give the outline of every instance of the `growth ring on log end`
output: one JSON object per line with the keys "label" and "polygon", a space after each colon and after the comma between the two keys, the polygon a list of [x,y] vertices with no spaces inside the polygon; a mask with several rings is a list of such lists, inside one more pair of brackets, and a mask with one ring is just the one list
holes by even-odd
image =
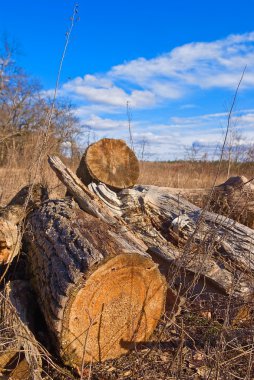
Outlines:
{"label": "growth ring on log end", "polygon": [[92,177],[97,180],[115,188],[120,189],[127,188],[135,185],[139,175],[139,163],[135,154],[127,145],[123,140],[115,139],[109,139],[105,138],[89,146],[85,155],[85,163],[91,176]]}
{"label": "growth ring on log end", "polygon": [[70,361],[71,366],[75,363],[76,368],[79,372],[83,362],[102,361],[118,357],[133,348],[136,342],[146,341],[152,334],[164,310],[166,287],[165,279],[161,276],[156,265],[151,259],[137,254],[123,253],[110,259],[103,265],[98,268],[75,293],[65,312],[65,324],[62,334],[62,352],[66,362]]}

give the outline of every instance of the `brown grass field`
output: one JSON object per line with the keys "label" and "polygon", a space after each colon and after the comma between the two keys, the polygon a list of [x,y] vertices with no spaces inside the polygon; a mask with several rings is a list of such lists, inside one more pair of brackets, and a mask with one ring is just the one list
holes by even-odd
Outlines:
{"label": "brown grass field", "polygon": [[[177,162],[140,162],[140,174],[139,183],[160,186],[189,189],[208,188],[212,186],[217,174],[219,163],[217,162],[202,162],[181,161]],[[249,179],[253,177],[254,171],[254,163],[236,163],[232,166],[230,176],[235,176],[244,175]],[[215,184],[222,184],[227,178],[227,163],[223,161]]]}
{"label": "brown grass field", "polygon": [[[212,186],[216,177],[219,165],[219,162],[193,162],[189,161],[167,162],[150,162],[140,161],[140,175],[138,181],[139,184],[148,184],[158,186],[189,189],[208,188]],[[30,175],[32,171],[29,161],[23,161],[21,168],[12,165],[0,168],[0,195],[1,193],[0,204],[6,204],[19,189],[28,184]],[[36,181],[46,184],[52,197],[57,196],[63,196],[65,191],[63,187],[45,161],[43,165],[43,169],[38,171]],[[247,163],[234,163],[231,168],[230,176],[243,175],[249,179],[254,178],[254,163],[249,162]],[[220,170],[216,180],[217,185],[223,183],[227,178],[227,162],[222,162]],[[71,161],[65,158],[65,162],[71,169],[76,170],[79,161]]]}

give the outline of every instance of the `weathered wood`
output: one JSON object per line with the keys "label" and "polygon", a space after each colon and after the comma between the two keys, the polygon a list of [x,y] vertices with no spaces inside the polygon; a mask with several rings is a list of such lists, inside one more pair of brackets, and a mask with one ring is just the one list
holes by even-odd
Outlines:
{"label": "weathered wood", "polygon": [[[167,188],[160,188],[153,186],[140,186],[132,190],[126,191],[122,194],[123,200],[123,204],[126,204],[128,198],[129,205],[122,217],[130,223],[134,222],[135,229],[135,221],[134,217],[137,209],[137,198],[141,206],[138,208],[139,212],[145,214],[148,220],[150,220],[153,227],[162,235],[165,240],[170,241],[181,248],[183,254],[176,260],[189,268],[193,267],[202,271],[206,264],[211,258],[217,267],[216,271],[212,270],[212,276],[221,272],[219,268],[225,269],[233,276],[232,280],[231,287],[235,285],[236,278],[238,277],[239,285],[237,285],[236,291],[241,292],[251,292],[254,266],[254,248],[253,244],[254,234],[253,230],[229,218],[210,212],[204,211],[190,203],[183,198],[170,194]],[[219,281],[225,282],[226,278],[219,276]]]}
{"label": "weathered wood", "polygon": [[[66,166],[62,162],[57,156],[49,156],[48,159],[49,164],[56,174],[60,180],[67,188],[70,195],[74,197],[76,201],[79,205],[81,209],[88,213],[105,221],[108,221],[108,217],[100,209],[98,204],[94,200],[94,196],[87,188],[77,176]],[[113,215],[111,215],[111,219],[114,224]]]}
{"label": "weathered wood", "polygon": [[[132,189],[125,190],[113,195],[106,185],[92,183],[89,187],[107,206],[111,211],[121,215],[130,228],[142,239],[148,247],[149,253],[160,262],[164,262],[164,266],[175,270],[176,266],[179,270],[186,269],[196,277],[204,276],[220,289],[228,293],[235,287],[235,292],[240,295],[245,296],[251,292],[252,275],[250,270],[249,247],[253,238],[253,231],[229,218],[216,214],[203,211],[189,202],[178,194],[172,194],[171,189],[152,186],[137,186]],[[236,279],[238,275],[238,284],[236,287]]]}
{"label": "weathered wood", "polygon": [[136,183],[139,176],[139,163],[134,153],[123,140],[104,138],[95,143],[90,145],[87,149],[81,160],[80,164],[77,170],[78,177],[81,178],[82,182],[87,185],[92,182],[92,179],[104,183],[117,189],[121,189],[131,187]]}
{"label": "weathered wood", "polygon": [[138,249],[143,250],[147,250],[147,246],[131,232],[126,223],[114,213],[110,210],[108,206],[106,205],[82,183],[80,179],[67,167],[66,167],[58,157],[54,156],[50,156],[48,159],[49,164],[58,177],[67,188],[69,194],[72,195],[75,200],[78,204],[81,209],[89,214],[94,216],[114,227],[114,230],[117,230],[117,233],[123,236],[124,240],[128,240],[129,244],[133,246],[133,250]]}
{"label": "weathered wood", "polygon": [[125,352],[136,342],[148,339],[155,327],[164,309],[166,284],[157,267],[146,252],[140,248],[135,247],[123,236],[118,235],[116,228],[93,216],[88,214],[81,210],[70,200],[47,201],[29,216],[29,232],[27,239],[29,246],[29,257],[34,287],[38,296],[38,300],[57,348],[65,363],[81,371],[83,361],[98,360],[103,360],[116,357]]}
{"label": "weathered wood", "polygon": [[33,328],[34,320],[33,296],[31,292],[31,288],[28,282],[19,280],[15,280],[6,285],[4,292],[0,293],[0,328],[1,348],[2,354],[0,357],[1,367],[1,371],[4,372],[6,368],[13,369],[16,363],[15,360],[19,358],[21,352],[24,354],[25,360],[29,367],[29,372],[31,380],[41,380],[41,371],[42,365],[40,348],[31,330]]}
{"label": "weathered wood", "polygon": [[34,186],[27,186],[21,189],[9,203],[7,206],[0,209],[0,264],[7,264],[11,262],[15,256],[17,256],[19,252],[21,244],[22,231],[21,224],[22,222],[30,211],[38,206],[47,196],[47,191],[43,186],[39,184],[35,184]]}
{"label": "weathered wood", "polygon": [[[76,177],[69,169],[60,165],[61,161],[57,158],[50,159],[51,166],[82,207],[80,199],[84,198],[89,207],[90,202],[93,209],[99,210],[103,220],[110,220],[110,225],[121,225],[125,222],[129,230],[128,235],[145,243],[146,249],[159,264],[165,274],[170,269],[176,277],[177,273],[182,277],[182,272],[189,274],[188,282],[196,282],[201,278],[206,289],[210,280],[210,285],[226,293],[230,292],[235,283],[236,267],[230,265],[230,261],[222,264],[224,258],[230,255],[230,242],[233,238],[232,233],[227,238],[227,224],[235,225],[235,222],[219,215],[211,214],[218,222],[212,231],[209,222],[209,213],[205,224],[209,232],[213,231],[213,239],[206,234],[206,239],[200,238],[200,230],[186,255],[186,242],[192,235],[198,224],[198,217],[202,210],[188,202],[178,194],[172,194],[170,188],[161,188],[154,186],[137,186],[132,189],[126,189],[116,193],[111,190],[104,184],[91,183],[84,192],[80,192],[82,185],[77,184]],[[249,293],[251,288],[245,275],[241,276],[236,290],[239,295],[244,296]],[[182,236],[180,230],[187,224],[183,221],[189,216],[193,218],[188,235]],[[218,243],[220,239],[229,253],[224,255],[222,260],[218,252]],[[248,237],[251,232],[248,228],[240,225],[239,236]],[[74,179],[76,186],[70,185]],[[226,240],[220,238],[224,233]],[[224,220],[224,225],[220,226],[222,220]],[[68,170],[68,176],[64,175]]]}
{"label": "weathered wood", "polygon": [[237,176],[235,177],[231,177],[224,183],[216,187],[212,198],[210,210],[224,215],[229,217],[251,228],[254,228],[254,187],[251,181],[248,181],[247,177],[241,176]]}

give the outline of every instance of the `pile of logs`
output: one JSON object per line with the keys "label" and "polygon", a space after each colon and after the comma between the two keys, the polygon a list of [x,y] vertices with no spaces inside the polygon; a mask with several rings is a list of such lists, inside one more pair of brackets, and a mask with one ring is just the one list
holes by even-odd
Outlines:
{"label": "pile of logs", "polygon": [[[75,174],[56,157],[48,157],[49,165],[66,188],[67,192],[65,199],[49,199],[46,188],[39,184],[25,186],[0,213],[0,262],[2,291],[0,297],[0,334],[4,348],[4,355],[0,353],[0,372],[7,369],[17,352],[22,349],[25,353],[21,366],[27,363],[28,378],[40,379],[41,356],[46,352],[36,340],[38,333],[31,310],[35,299],[43,316],[52,345],[52,352],[60,357],[62,362],[81,374],[87,362],[102,361],[117,357],[128,352],[139,342],[148,341],[165,311],[173,318],[179,313],[185,297],[203,291],[235,296],[247,301],[252,296],[254,264],[253,227],[254,219],[252,211],[253,186],[243,177],[232,178],[222,185],[210,190],[191,191],[150,186],[135,185],[139,175],[138,159],[122,140],[104,139],[88,147]],[[25,281],[13,280],[5,284],[10,273],[21,259],[26,267]]]}

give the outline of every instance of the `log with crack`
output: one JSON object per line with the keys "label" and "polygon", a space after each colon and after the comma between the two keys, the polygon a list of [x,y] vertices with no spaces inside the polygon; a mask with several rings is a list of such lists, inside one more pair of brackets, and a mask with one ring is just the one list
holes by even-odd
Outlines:
{"label": "log with crack", "polygon": [[[28,244],[29,259],[33,286],[37,294],[39,303],[57,350],[65,363],[81,373],[84,362],[95,361],[101,361],[111,358],[115,358],[133,348],[136,342],[147,340],[154,330],[164,311],[167,288],[165,279],[161,274],[157,266],[143,248],[137,245],[135,239],[130,239],[128,234],[120,235],[117,227],[80,209],[74,201],[70,199],[63,200],[49,200],[28,216],[29,228],[26,237]],[[172,291],[171,297],[177,298]]]}

